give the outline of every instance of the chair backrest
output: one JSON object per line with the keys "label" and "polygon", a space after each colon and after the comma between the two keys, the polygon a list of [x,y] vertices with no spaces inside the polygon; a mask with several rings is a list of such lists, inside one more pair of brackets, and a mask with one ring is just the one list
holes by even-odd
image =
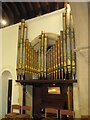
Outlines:
{"label": "chair backrest", "polygon": [[62,119],[62,115],[68,115],[73,117],[74,119],[74,111],[68,110],[60,110],[60,119]]}
{"label": "chair backrest", "polygon": [[30,117],[32,117],[32,111],[31,107],[27,106],[22,106],[22,114],[24,110],[27,111],[31,112],[30,113]]}
{"label": "chair backrest", "polygon": [[81,120],[90,120],[90,116],[88,115],[81,115]]}
{"label": "chair backrest", "polygon": [[19,105],[12,105],[11,108],[11,113],[15,113],[14,110],[18,110],[20,115],[21,111],[21,106]]}
{"label": "chair backrest", "polygon": [[47,113],[49,113],[56,114],[56,115],[58,119],[58,109],[52,108],[45,108],[45,118],[47,118]]}

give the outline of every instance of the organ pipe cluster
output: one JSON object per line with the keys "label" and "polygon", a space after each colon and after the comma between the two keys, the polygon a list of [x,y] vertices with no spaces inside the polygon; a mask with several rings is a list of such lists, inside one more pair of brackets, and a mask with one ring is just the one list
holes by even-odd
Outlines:
{"label": "organ pipe cluster", "polygon": [[71,12],[68,12],[68,8],[66,8],[66,12],[63,13],[63,31],[60,31],[60,35],[59,35],[57,40],[55,44],[55,45],[52,46],[47,52],[47,79],[75,79],[76,75],[76,55],[74,51],[75,47],[75,34],[73,26],[73,21]]}
{"label": "organ pipe cluster", "polygon": [[17,60],[17,65],[16,69],[17,73],[17,79],[20,80],[25,80],[25,79],[27,80],[31,78],[31,79],[33,78],[37,79],[38,77],[38,55],[37,53],[32,46],[31,43],[27,37],[27,24],[26,26],[25,21],[26,20],[22,19],[21,24],[19,27],[18,32],[18,45]]}
{"label": "organ pipe cluster", "polygon": [[22,20],[21,24],[19,27],[18,34],[19,32],[18,39],[18,49],[17,66],[17,78],[18,80],[29,79],[33,79],[31,78],[38,79],[75,79],[76,73],[76,55],[74,51],[75,47],[75,34],[73,26],[73,21],[71,12],[68,12],[68,8],[66,8],[66,12],[63,13],[63,31],[60,31],[60,36],[59,34],[56,43],[53,45],[48,49],[48,38],[47,34],[42,31],[40,36],[39,37],[39,48],[37,52],[36,52],[27,38],[27,27],[24,20]]}
{"label": "organ pipe cluster", "polygon": [[46,56],[47,52],[47,37],[46,32],[45,34],[42,30],[39,41],[39,59],[38,66],[39,64],[38,69],[38,78],[41,79],[47,79],[47,56],[46,58],[47,54]]}
{"label": "organ pipe cluster", "polygon": [[[43,39],[44,37],[43,32],[42,34],[41,41],[42,39],[40,46],[41,46],[39,50],[39,60],[42,60],[38,62],[40,63],[39,66],[41,63],[41,66],[39,70],[39,79],[44,78],[43,76],[43,73],[42,72],[44,68],[43,67],[43,63],[45,63],[46,68],[45,66],[47,73],[46,71],[46,76],[45,78],[50,79],[75,79],[76,73],[76,56],[74,51],[75,47],[75,35],[73,25],[73,21],[71,12],[68,12],[68,8],[66,8],[66,12],[63,13],[63,31],[60,31],[60,35],[59,35],[57,40],[55,44],[51,46],[51,48],[47,50],[45,57],[46,58],[45,60],[43,55],[44,55],[43,51],[45,47]],[[48,45],[48,42],[47,43]]]}

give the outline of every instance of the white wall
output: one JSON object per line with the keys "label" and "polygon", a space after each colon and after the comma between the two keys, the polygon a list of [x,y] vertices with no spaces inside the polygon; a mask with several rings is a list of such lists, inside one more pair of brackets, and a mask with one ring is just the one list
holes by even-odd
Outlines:
{"label": "white wall", "polygon": [[[19,93],[18,89],[18,85],[17,87],[15,82],[16,78],[16,63],[17,57],[16,59],[17,53],[17,45],[18,31],[18,25],[14,25],[16,26],[11,26],[6,28],[2,30],[2,71],[9,69],[12,73],[13,79],[14,80],[13,83],[13,87],[12,91],[13,91],[12,99],[12,103],[18,103],[18,94],[19,96],[18,92]],[[13,97],[13,95],[16,95],[16,97]]]}
{"label": "white wall", "polygon": [[[0,56],[2,59],[2,66],[0,68],[0,73],[1,75],[2,71],[4,71],[8,69],[12,72],[13,81],[12,94],[12,104],[16,104],[15,103],[22,105],[22,86],[17,84],[15,81],[17,79],[16,72],[16,66],[17,54],[17,50],[18,34],[18,27],[20,23],[18,23],[18,24],[10,26],[10,27],[3,28],[2,31],[2,57],[0,54]],[[42,30],[45,32],[55,33],[59,34],[59,31],[63,29],[62,18],[62,12],[65,10],[63,9],[61,10],[60,10],[44,15],[40,17],[35,18],[27,21],[26,22],[28,26],[28,37],[30,41],[31,41],[40,34]],[[28,87],[27,89],[27,97],[29,98],[29,102],[27,99],[27,105],[30,101],[30,104],[32,104],[32,92],[28,91]]]}
{"label": "white wall", "polygon": [[[83,115],[88,115],[88,49],[85,49],[86,50],[81,51],[83,50],[77,52],[77,72],[78,88],[73,88],[75,89],[74,94],[78,94],[74,96],[76,97],[75,99],[79,100],[79,106],[77,106],[77,102],[76,104],[74,100],[74,106],[77,116],[77,117]],[[86,47],[88,48],[88,3],[84,3],[80,2],[78,3],[71,3],[73,17],[74,25],[76,36],[76,48],[81,48]],[[77,85],[73,86],[76,87],[76,86]]]}
{"label": "white wall", "polygon": [[[0,29],[0,71],[2,69],[2,30]],[[0,74],[0,96],[1,96],[1,99],[0,99],[0,113],[2,113],[2,77],[1,74]],[[1,119],[1,115],[0,115],[0,119]],[[0,72],[0,73],[2,73]]]}
{"label": "white wall", "polygon": [[59,31],[62,30],[63,30],[62,18],[62,14],[61,13],[65,10],[63,9],[61,10],[59,10],[45,15],[32,19],[28,21],[27,20],[28,28],[28,37],[31,41],[32,40],[39,35],[40,35],[40,34],[42,30],[49,33],[50,31],[50,33],[54,33],[59,34]]}

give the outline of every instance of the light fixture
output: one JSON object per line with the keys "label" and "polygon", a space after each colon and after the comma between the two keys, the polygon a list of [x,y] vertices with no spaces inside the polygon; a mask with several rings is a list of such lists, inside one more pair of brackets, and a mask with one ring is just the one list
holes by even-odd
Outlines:
{"label": "light fixture", "polygon": [[4,20],[3,19],[1,23],[3,24],[1,25],[6,25],[8,23]]}

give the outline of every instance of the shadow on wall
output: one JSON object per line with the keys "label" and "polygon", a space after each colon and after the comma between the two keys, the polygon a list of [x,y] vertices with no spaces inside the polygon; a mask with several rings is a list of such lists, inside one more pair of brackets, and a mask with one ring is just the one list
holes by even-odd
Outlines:
{"label": "shadow on wall", "polygon": [[2,117],[4,117],[7,112],[8,100],[8,83],[9,79],[12,79],[12,75],[11,72],[8,71],[8,70],[4,70],[6,71],[3,71],[1,75],[2,77],[1,81],[2,79],[2,115],[1,113]]}
{"label": "shadow on wall", "polygon": [[33,89],[32,86],[27,86],[26,89],[26,104],[27,106],[31,106],[32,108],[32,93],[33,95],[32,90]]}

